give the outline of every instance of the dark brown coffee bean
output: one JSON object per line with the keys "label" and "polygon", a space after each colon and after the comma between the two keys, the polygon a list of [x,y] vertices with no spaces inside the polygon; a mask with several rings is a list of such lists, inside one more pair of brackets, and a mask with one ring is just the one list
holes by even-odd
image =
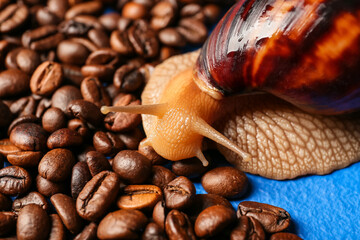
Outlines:
{"label": "dark brown coffee bean", "polygon": [[28,75],[21,71],[17,69],[8,69],[10,70],[5,70],[1,72],[0,73],[0,86],[1,84],[0,93],[0,98],[13,97],[20,94],[24,93],[30,90],[29,85],[30,80]]}
{"label": "dark brown coffee bean", "polygon": [[163,29],[159,32],[159,38],[160,42],[168,46],[177,47],[181,47],[185,46],[186,42],[185,38],[178,32],[176,28],[169,28],[171,27]]}
{"label": "dark brown coffee bean", "polygon": [[109,105],[111,104],[111,100],[98,78],[94,77],[86,77],[81,83],[80,89],[84,100],[91,102],[95,104],[99,107],[103,105]]}
{"label": "dark brown coffee bean", "polygon": [[134,49],[137,54],[146,58],[149,58],[154,57],[158,54],[159,50],[159,43],[157,39],[155,31],[151,29],[149,25],[146,21],[142,20],[138,20],[133,23],[133,25],[128,29],[129,40],[131,43]]}
{"label": "dark brown coffee bean", "polygon": [[12,202],[11,198],[10,198],[7,196],[1,193],[0,194],[0,211],[7,211],[11,210]]}
{"label": "dark brown coffee bean", "polygon": [[285,230],[289,226],[290,222],[290,214],[285,210],[281,208],[267,204],[249,201],[245,201],[238,204],[237,217],[244,216],[252,217],[256,219],[261,223],[264,228],[265,232],[273,233]]}
{"label": "dark brown coffee bean", "polygon": [[276,233],[272,235],[271,234],[270,240],[301,240],[303,239],[294,234],[290,233],[282,232],[278,232],[280,233]]}
{"label": "dark brown coffee bean", "polygon": [[61,182],[67,180],[71,173],[70,171],[75,163],[75,159],[71,151],[64,149],[60,148],[58,149],[54,149],[46,153],[39,163],[38,168],[39,175],[48,180],[54,182]]}
{"label": "dark brown coffee bean", "polygon": [[4,63],[6,68],[9,69],[18,69],[20,70],[19,66],[17,64],[17,56],[21,50],[26,49],[27,48],[18,47],[9,51],[6,55]]}
{"label": "dark brown coffee bean", "polygon": [[11,153],[7,155],[7,160],[13,165],[23,167],[33,167],[37,166],[40,160],[43,155],[42,152],[38,151],[19,151],[21,152]]}
{"label": "dark brown coffee bean", "polygon": [[63,40],[64,36],[63,34],[58,32],[56,25],[46,25],[38,28],[26,31],[22,36],[22,44],[26,47],[36,51],[43,51],[48,50],[54,48]]}
{"label": "dark brown coffee bean", "polygon": [[49,197],[55,194],[65,192],[66,188],[66,187],[65,183],[55,183],[43,178],[39,175],[36,178],[36,185],[38,192],[47,197]]}
{"label": "dark brown coffee bean", "polygon": [[0,112],[2,113],[2,117],[0,119],[0,128],[7,128],[11,122],[12,118],[12,114],[9,108],[4,102],[0,100]]}
{"label": "dark brown coffee bean", "polygon": [[30,204],[22,208],[19,213],[17,223],[17,238],[20,240],[25,239],[23,240],[28,240],[35,239],[33,240],[48,239],[50,231],[50,221],[49,217],[44,209],[39,206],[34,204]]}
{"label": "dark brown coffee bean", "polygon": [[118,53],[110,48],[101,48],[103,49],[99,49],[91,53],[88,57],[86,61],[86,64],[89,65],[93,64],[96,65],[108,65],[112,67],[117,65],[120,63],[120,59]]}
{"label": "dark brown coffee bean", "polygon": [[62,240],[66,239],[66,235],[65,231],[64,226],[61,219],[58,214],[51,214],[50,216],[51,224],[51,228],[49,236],[49,240]]}
{"label": "dark brown coffee bean", "polygon": [[84,77],[96,77],[102,80],[103,81],[107,82],[111,81],[112,76],[114,72],[114,68],[112,66],[108,65],[98,65],[92,64],[90,65],[85,65],[82,67],[81,68],[81,72]]}
{"label": "dark brown coffee bean", "polygon": [[109,48],[110,46],[110,42],[109,37],[105,31],[101,29],[98,29],[94,28],[90,30],[89,30],[87,35],[90,41],[91,40],[97,47],[102,48]]}
{"label": "dark brown coffee bean", "polygon": [[67,121],[66,116],[62,110],[61,112],[61,109],[53,107],[46,110],[42,117],[42,126],[44,130],[51,133],[59,129],[64,128],[66,127],[66,123]]}
{"label": "dark brown coffee bean", "polygon": [[89,151],[86,155],[86,162],[88,166],[90,172],[92,176],[94,176],[103,171],[107,170],[111,170],[111,167],[107,159],[102,153],[95,151]]}
{"label": "dark brown coffee bean", "polygon": [[238,220],[236,227],[235,226],[231,232],[230,237],[231,240],[242,240],[251,239],[264,240],[265,238],[265,234],[263,228],[260,223],[260,222],[255,219],[251,217],[243,216],[241,216]]}
{"label": "dark brown coffee bean", "polygon": [[65,35],[73,37],[74,36],[81,36],[86,35],[89,30],[91,27],[91,25],[85,22],[76,21],[75,19],[72,19],[64,21],[58,25],[58,28],[60,32],[65,34]]}
{"label": "dark brown coffee bean", "polygon": [[9,139],[1,139],[0,142],[0,153],[5,156],[9,155],[7,154],[16,153],[22,151],[21,149],[17,147],[12,143],[11,143]]}
{"label": "dark brown coffee bean", "polygon": [[176,10],[173,5],[170,1],[160,1],[151,9],[151,13],[152,17],[150,23],[151,27],[156,30],[159,30],[169,26],[169,25],[173,23],[176,16]]}
{"label": "dark brown coffee bean", "polygon": [[177,27],[177,31],[182,35],[183,35],[186,40],[190,43],[195,44],[199,44],[203,43],[206,39],[208,34],[207,31],[206,26],[200,21],[196,19],[191,18],[187,18],[185,19],[181,19],[179,22],[179,26]]}
{"label": "dark brown coffee bean", "polygon": [[66,64],[62,64],[62,66],[64,77],[67,80],[72,84],[77,85],[75,86],[80,86],[81,83],[84,77],[83,76],[81,72],[81,68],[79,66]]}
{"label": "dark brown coffee bean", "polygon": [[54,13],[61,19],[64,17],[66,12],[69,7],[69,2],[65,0],[48,0],[47,3],[47,7],[50,11]]}
{"label": "dark brown coffee bean", "polygon": [[103,218],[99,224],[97,232],[97,237],[100,239],[140,239],[142,231],[145,227],[148,221],[147,217],[141,212],[137,210],[122,209],[117,211],[110,213]]}
{"label": "dark brown coffee bean", "polygon": [[46,98],[42,98],[38,104],[35,114],[36,117],[40,119],[43,115],[46,110],[50,108],[52,103],[51,104],[51,100]]}
{"label": "dark brown coffee bean", "polygon": [[202,6],[199,4],[193,3],[191,3],[186,5],[181,9],[180,14],[181,18],[193,18],[203,22],[205,21],[205,16],[203,11],[202,10]]}
{"label": "dark brown coffee bean", "polygon": [[76,203],[76,208],[79,215],[86,220],[93,221],[97,220],[104,215],[105,212],[115,200],[120,187],[120,179],[117,174],[109,171],[103,171],[95,176],[87,183],[78,196]]}
{"label": "dark brown coffee bean", "polygon": [[192,203],[194,199],[196,192],[196,190],[194,184],[187,178],[183,176],[181,176],[176,178],[167,184],[164,189],[164,197],[166,205],[167,208],[174,209],[184,209],[190,206]]}
{"label": "dark brown coffee bean", "polygon": [[145,6],[139,3],[135,2],[128,2],[123,6],[122,10],[122,14],[121,15],[126,18],[132,19],[134,20],[144,18],[147,14],[147,10]]}
{"label": "dark brown coffee bean", "polygon": [[121,32],[126,32],[132,24],[133,22],[133,20],[127,18],[121,17],[120,17],[117,23],[117,30],[119,30]]}
{"label": "dark brown coffee bean", "polygon": [[82,231],[82,232],[77,235],[74,239],[75,240],[96,240],[97,238],[97,229],[98,227],[96,223],[92,222],[86,226]]}
{"label": "dark brown coffee bean", "polygon": [[160,188],[154,185],[127,185],[123,190],[123,192],[117,201],[117,206],[121,209],[129,209],[148,210],[152,209],[155,205],[162,197],[162,192]]}
{"label": "dark brown coffee bean", "polygon": [[66,39],[68,40],[63,40],[57,47],[57,55],[61,62],[68,64],[80,65],[84,64],[90,52],[83,44],[74,41],[70,39]]}
{"label": "dark brown coffee bean", "polygon": [[80,3],[73,6],[67,11],[65,15],[65,19],[70,19],[75,17],[79,15],[95,15],[101,12],[102,10],[102,2],[100,1],[90,1],[88,2]]}
{"label": "dark brown coffee bean", "polygon": [[104,27],[107,31],[111,32],[117,28],[117,25],[118,21],[121,17],[122,16],[118,13],[116,12],[112,12],[103,15],[99,17],[99,21]]}
{"label": "dark brown coffee bean", "polygon": [[0,212],[0,237],[10,234],[14,232],[15,232],[17,221],[17,217],[16,213],[10,212]]}
{"label": "dark brown coffee bean", "polygon": [[160,226],[153,222],[150,222],[146,227],[142,236],[142,240],[165,240],[167,239],[164,233],[164,231]]}
{"label": "dark brown coffee bean", "polygon": [[52,102],[52,107],[56,107],[60,109],[65,113],[67,113],[67,107],[68,105],[72,100],[81,99],[82,97],[80,90],[73,86],[68,85],[64,86],[55,91],[53,95],[51,100]]}
{"label": "dark brown coffee bean", "polygon": [[35,70],[37,66],[41,63],[39,54],[36,52],[32,50],[28,49],[21,49],[16,56],[16,62],[19,69],[28,74],[32,74]]}
{"label": "dark brown coffee bean", "polygon": [[230,226],[236,218],[235,210],[221,205],[216,205],[207,208],[201,212],[197,218],[194,226],[195,232],[198,237],[209,237],[214,236],[222,232],[226,228]]}
{"label": "dark brown coffee bean", "polygon": [[232,167],[219,167],[211,170],[204,174],[201,181],[203,187],[208,193],[217,194],[226,197],[240,197],[246,192],[248,184],[248,179],[244,172],[241,171]]}
{"label": "dark brown coffee bean", "polygon": [[72,119],[68,121],[68,128],[72,130],[77,132],[79,135],[83,137],[83,139],[87,139],[90,135],[90,130],[86,123],[79,119]]}
{"label": "dark brown coffee bean", "polygon": [[77,213],[75,205],[75,200],[68,196],[64,194],[60,193],[53,195],[50,199],[62,221],[67,229],[73,234],[76,234],[80,232],[83,226],[83,221]]}
{"label": "dark brown coffee bean", "polygon": [[46,24],[54,25],[58,24],[60,21],[60,20],[57,15],[49,10],[49,9],[45,7],[41,7],[36,11],[35,16],[36,20],[39,25],[48,25]]}
{"label": "dark brown coffee bean", "polygon": [[166,233],[169,239],[171,240],[184,239],[195,240],[196,238],[193,227],[187,215],[177,210],[171,210],[166,217],[165,227]]}
{"label": "dark brown coffee bean", "polygon": [[216,23],[221,15],[221,9],[218,5],[214,4],[207,4],[201,8],[205,16],[205,20],[206,22],[211,24]]}
{"label": "dark brown coffee bean", "polygon": [[119,151],[124,149],[124,144],[120,139],[118,136],[113,133],[109,132],[108,132],[99,131],[94,134],[93,139],[93,145],[97,151],[107,156],[113,156],[113,155],[118,153]]}
{"label": "dark brown coffee bean", "polygon": [[10,166],[0,169],[0,193],[2,193],[6,195],[19,195],[23,194],[27,192],[31,185],[31,178],[28,172],[24,169],[20,167],[16,166]]}
{"label": "dark brown coffee bean", "polygon": [[0,32],[3,33],[8,33],[18,29],[20,27],[25,23],[29,15],[29,11],[27,7],[25,5],[17,4],[10,4],[0,11]]}
{"label": "dark brown coffee bean", "polygon": [[89,124],[94,127],[98,127],[102,125],[104,117],[100,111],[99,106],[98,108],[95,104],[88,101],[82,100],[78,99],[80,100],[74,100],[70,102],[67,108],[69,112],[73,116]]}
{"label": "dark brown coffee bean", "polygon": [[49,95],[55,91],[61,84],[63,80],[63,74],[61,65],[57,63],[49,61],[46,61],[41,64],[37,67],[30,80],[30,85],[31,91],[35,94],[43,96],[45,96]]}
{"label": "dark brown coffee bean", "polygon": [[146,145],[146,138],[140,142],[140,143],[138,147],[138,151],[146,157],[152,162],[152,165],[159,165],[164,164],[168,161],[162,157],[158,154],[156,152],[153,148],[153,147]]}
{"label": "dark brown coffee bean", "polygon": [[92,177],[89,170],[87,163],[83,162],[79,162],[75,164],[72,170],[71,183],[71,194],[74,199],[76,199],[81,191],[88,181],[90,181]]}
{"label": "dark brown coffee bean", "polygon": [[142,86],[144,82],[144,80],[143,76],[140,72],[135,66],[132,66],[129,64],[125,65],[124,65],[117,69],[114,75],[113,81],[114,85],[122,90],[122,91],[127,92],[132,92],[136,90]]}
{"label": "dark brown coffee bean", "polygon": [[115,156],[112,168],[118,175],[119,173],[120,178],[130,184],[141,184],[147,180],[151,173],[151,161],[141,154],[136,151],[126,150],[121,151]]}
{"label": "dark brown coffee bean", "polygon": [[111,33],[110,38],[110,44],[111,48],[117,52],[122,55],[129,55],[133,53],[135,51],[134,50],[131,43],[130,42],[127,32],[123,31],[115,30]]}
{"label": "dark brown coffee bean", "polygon": [[12,210],[17,213],[24,207],[27,205],[31,204],[35,204],[39,206],[45,210],[46,211],[50,210],[49,209],[49,204],[44,196],[37,192],[31,192],[24,196],[25,197],[15,199],[12,205]]}
{"label": "dark brown coffee bean", "polygon": [[185,176],[189,178],[194,178],[199,176],[205,172],[208,168],[208,167],[203,166],[203,164],[196,158],[188,158],[190,159],[186,159],[178,161],[172,163],[172,172],[177,175],[180,176]]}
{"label": "dark brown coffee bean", "polygon": [[34,115],[37,107],[37,102],[33,96],[25,96],[27,97],[23,97],[13,102],[10,106],[10,110],[14,116],[15,115],[16,115],[20,117],[30,115]]}
{"label": "dark brown coffee bean", "polygon": [[155,205],[153,210],[152,217],[154,221],[160,228],[164,230],[165,228],[165,218],[166,216],[165,203],[162,199],[162,201],[160,201]]}
{"label": "dark brown coffee bean", "polygon": [[167,184],[176,178],[176,175],[168,169],[162,166],[158,166],[154,165],[156,166],[152,166],[152,170],[151,181],[152,184],[157,186],[161,189],[164,189]]}
{"label": "dark brown coffee bean", "polygon": [[23,123],[34,123],[38,124],[39,123],[39,119],[33,115],[23,115],[25,116],[20,116],[13,120],[8,128],[8,135],[10,135],[12,130],[17,126]]}
{"label": "dark brown coffee bean", "polygon": [[83,141],[81,136],[75,131],[68,128],[62,128],[52,133],[47,140],[47,147],[50,149],[59,148],[63,148],[76,147],[81,145]]}

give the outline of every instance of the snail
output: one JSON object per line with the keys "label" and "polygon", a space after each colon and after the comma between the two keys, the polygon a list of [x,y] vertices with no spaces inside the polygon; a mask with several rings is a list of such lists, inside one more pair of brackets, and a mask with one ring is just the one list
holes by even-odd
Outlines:
{"label": "snail", "polygon": [[102,106],[103,114],[112,111],[124,111],[143,114],[143,126],[147,137],[144,144],[152,146],[156,152],[165,158],[174,161],[196,156],[207,166],[207,161],[202,153],[203,137],[211,139],[230,163],[244,171],[276,179],[286,179],[308,174],[326,174],[355,162],[360,159],[360,116],[358,112],[360,105],[360,2],[355,0],[240,0],[229,10],[218,24],[200,51],[194,52],[172,57],[156,67],[142,94],[142,106],[110,107]]}

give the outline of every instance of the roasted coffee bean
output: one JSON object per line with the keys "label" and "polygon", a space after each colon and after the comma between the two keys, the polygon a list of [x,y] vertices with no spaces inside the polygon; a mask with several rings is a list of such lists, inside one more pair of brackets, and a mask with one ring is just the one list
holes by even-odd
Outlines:
{"label": "roasted coffee bean", "polygon": [[1,84],[0,93],[0,98],[13,97],[20,94],[24,93],[30,90],[29,85],[30,80],[28,75],[21,71],[17,69],[8,69],[10,70],[5,70],[1,72],[0,73],[0,86]]}
{"label": "roasted coffee bean", "polygon": [[79,162],[75,164],[72,170],[71,183],[71,194],[74,199],[76,199],[81,191],[88,181],[90,181],[92,177],[88,167],[87,163],[83,162]]}
{"label": "roasted coffee bean", "polygon": [[6,195],[19,195],[23,194],[27,192],[31,185],[31,178],[28,172],[24,169],[20,167],[16,166],[10,166],[0,169],[0,193],[2,193]]}
{"label": "roasted coffee bean", "polygon": [[189,178],[194,178],[199,176],[205,172],[208,168],[208,167],[203,166],[203,164],[196,158],[188,158],[190,159],[186,159],[178,161],[172,163],[172,172],[177,175],[180,176],[185,176]]}
{"label": "roasted coffee bean", "polygon": [[62,111],[58,108],[53,107],[46,110],[42,117],[42,126],[44,130],[51,133],[59,129],[67,127],[66,126],[67,121],[66,116],[63,111]]}
{"label": "roasted coffee bean", "polygon": [[41,63],[40,57],[38,53],[32,50],[28,49],[21,49],[16,56],[16,61],[18,68],[27,74],[32,74],[35,70],[37,66]]}
{"label": "roasted coffee bean", "polygon": [[149,24],[146,21],[142,20],[138,20],[133,23],[133,25],[129,28],[128,33],[129,41],[130,41],[134,49],[137,54],[144,57],[145,58],[150,58],[154,57],[158,54],[159,50],[159,43],[157,39],[156,34],[154,30],[150,28]]}
{"label": "roasted coffee bean", "polygon": [[60,109],[65,113],[69,113],[67,111],[67,107],[68,105],[72,100],[81,99],[82,97],[80,90],[73,86],[67,85],[65,86],[64,86],[55,91],[53,95],[51,100],[52,102],[52,107],[56,107]]}
{"label": "roasted coffee bean", "polygon": [[155,166],[157,165],[153,166],[152,165],[151,183],[156,186],[157,186],[161,189],[164,189],[167,184],[176,178],[176,175],[168,169],[162,166]]}
{"label": "roasted coffee bean", "polygon": [[52,12],[55,14],[61,19],[64,17],[66,12],[69,7],[69,2],[65,0],[48,0],[47,3],[47,8]]}
{"label": "roasted coffee bean", "polygon": [[124,32],[129,29],[130,25],[131,26],[133,22],[133,20],[127,18],[121,17],[120,17],[117,23],[117,30],[121,31],[119,32]]}
{"label": "roasted coffee bean", "polygon": [[90,172],[92,176],[94,176],[103,171],[107,170],[111,170],[111,167],[107,159],[102,153],[95,151],[89,151],[86,155],[86,162],[88,166]]}
{"label": "roasted coffee bean", "polygon": [[83,221],[77,213],[75,205],[75,200],[68,196],[64,194],[60,193],[53,195],[50,199],[55,208],[57,213],[61,219],[65,226],[72,234],[76,234],[80,232],[83,226]]}
{"label": "roasted coffee bean", "polygon": [[199,4],[195,3],[191,3],[186,5],[180,10],[180,14],[181,18],[193,18],[202,22],[206,21],[205,20],[205,16],[203,11],[202,10],[202,6]]}
{"label": "roasted coffee bean", "polygon": [[58,24],[60,21],[60,20],[57,15],[49,10],[49,9],[45,7],[41,7],[36,11],[35,16],[36,20],[39,25],[48,25],[46,24],[54,25]]}
{"label": "roasted coffee bean", "polygon": [[13,165],[23,167],[33,167],[37,166],[40,160],[43,155],[42,152],[38,151],[18,151],[20,152],[13,153],[9,153],[7,156],[7,160]]}
{"label": "roasted coffee bean", "polygon": [[147,15],[147,11],[146,7],[142,4],[135,2],[128,2],[123,6],[122,10],[122,14],[121,15],[126,18],[132,19],[134,20],[143,18]]}
{"label": "roasted coffee bean", "polygon": [[60,42],[60,43],[57,47],[57,55],[60,61],[67,64],[82,65],[84,64],[90,52],[88,48],[82,44],[71,39],[67,39]]}
{"label": "roasted coffee bean", "polygon": [[145,144],[143,144],[146,140],[146,138],[140,142],[140,143],[138,147],[138,151],[146,157],[152,162],[152,165],[159,165],[164,164],[168,161],[162,157],[158,154],[156,152],[153,148],[154,147],[149,146]]}
{"label": "roasted coffee bean", "polygon": [[217,194],[226,197],[240,197],[246,192],[248,184],[248,179],[244,172],[241,171],[232,167],[219,167],[211,170],[204,174],[201,181],[203,187],[208,193]]}
{"label": "roasted coffee bean", "polygon": [[72,119],[68,121],[68,128],[72,130],[77,132],[79,135],[83,137],[83,139],[87,139],[88,138],[90,134],[90,130],[86,123],[79,119]]}
{"label": "roasted coffee bean", "polygon": [[96,65],[108,65],[112,67],[116,66],[120,63],[120,59],[118,53],[110,48],[104,48],[100,49],[91,53],[88,57],[86,61],[86,64],[89,65],[93,64]]}
{"label": "roasted coffee bean", "polygon": [[129,185],[124,188],[122,193],[117,201],[117,206],[121,209],[129,209],[148,210],[152,209],[155,205],[162,197],[162,192],[160,188],[154,185]]}
{"label": "roasted coffee bean", "polygon": [[54,149],[46,153],[39,163],[38,168],[39,175],[48,180],[54,182],[61,182],[67,180],[71,173],[70,171],[75,163],[75,159],[71,151],[64,149],[60,148],[58,149]]}
{"label": "roasted coffee bean", "polygon": [[294,234],[285,232],[278,232],[280,233],[276,233],[272,235],[271,234],[270,240],[301,240],[303,239]]}
{"label": "roasted coffee bean", "polygon": [[84,100],[91,102],[95,104],[99,107],[103,105],[111,105],[111,100],[98,78],[94,77],[86,77],[81,83],[80,89]]}
{"label": "roasted coffee bean", "polygon": [[152,17],[150,23],[150,25],[153,29],[158,30],[162,29],[169,26],[169,25],[173,23],[176,16],[176,14],[174,6],[170,1],[160,1],[151,9],[151,13]]}
{"label": "roasted coffee bean", "polygon": [[200,213],[196,220],[194,227],[195,232],[198,237],[209,237],[214,236],[220,233],[232,224],[236,220],[236,215],[234,209],[230,208],[220,205],[216,205],[207,208]]}
{"label": "roasted coffee bean", "polygon": [[185,46],[186,42],[185,38],[178,32],[176,28],[172,28],[168,27],[170,28],[165,28],[160,31],[158,37],[159,35],[159,38],[160,42],[168,46],[175,47],[181,47]]}
{"label": "roasted coffee bean", "polygon": [[23,115],[25,116],[20,116],[13,120],[8,128],[8,135],[10,135],[12,130],[17,126],[23,123],[34,123],[38,124],[39,123],[39,119],[33,115]]}
{"label": "roasted coffee bean", "polygon": [[265,238],[265,234],[263,228],[260,223],[260,222],[255,219],[251,217],[243,216],[241,216],[238,220],[236,227],[234,227],[230,234],[230,239],[233,240],[240,240],[251,239],[264,240]]}
{"label": "roasted coffee bean", "polygon": [[111,132],[107,132],[99,131],[94,134],[93,139],[93,145],[97,151],[107,156],[112,156],[117,153],[121,150],[123,150],[125,145],[124,144],[120,139],[118,136]]}
{"label": "roasted coffee bean", "polygon": [[181,19],[179,22],[179,26],[177,27],[177,31],[182,35],[183,35],[186,40],[190,43],[195,44],[199,44],[203,43],[206,39],[208,34],[207,31],[206,27],[201,21],[191,18],[187,18],[185,19]]}
{"label": "roasted coffee bean", "polygon": [[62,64],[62,66],[64,77],[65,79],[69,80],[70,83],[75,85],[79,87],[84,77],[83,76],[81,72],[81,68],[79,66],[66,64]]}
{"label": "roasted coffee bean", "polygon": [[72,19],[64,21],[63,22],[59,24],[58,28],[61,33],[63,33],[68,36],[81,36],[86,35],[90,28],[91,28],[90,24],[84,22],[76,21],[75,19]]}
{"label": "roasted coffee bean", "polygon": [[99,17],[99,21],[104,27],[107,31],[111,32],[117,28],[117,25],[118,21],[121,17],[121,15],[119,13],[115,12],[110,12],[112,13],[103,14],[103,15]]}
{"label": "roasted coffee bean", "polygon": [[46,98],[42,98],[39,102],[36,110],[35,115],[37,118],[41,118],[46,110],[50,108],[52,103],[51,104],[51,100]]}
{"label": "roasted coffee bean", "polygon": [[82,232],[77,235],[74,239],[75,240],[96,240],[97,238],[97,229],[98,227],[96,223],[92,222],[86,226],[82,231]]}
{"label": "roasted coffee bean", "polygon": [[29,11],[27,7],[25,5],[17,4],[10,4],[0,11],[0,31],[2,34],[5,33],[14,32],[12,31],[16,30],[23,25],[24,25],[29,15]]}
{"label": "roasted coffee bean", "polygon": [[61,219],[58,214],[51,214],[50,217],[51,224],[51,228],[49,236],[49,240],[62,240],[66,239],[66,235],[65,231],[64,226]]}
{"label": "roasted coffee bean", "polygon": [[201,8],[205,16],[205,20],[206,22],[211,24],[216,23],[221,15],[221,11],[220,7],[214,4],[207,4]]}
{"label": "roasted coffee bean", "polygon": [[111,48],[117,52],[122,55],[129,55],[133,53],[135,51],[134,50],[131,43],[130,42],[127,32],[123,31],[115,30],[111,33],[110,38],[110,44]]}
{"label": "roasted coffee bean", "polygon": [[12,210],[16,213],[17,213],[24,207],[30,204],[34,204],[39,206],[45,210],[46,211],[50,210],[49,209],[49,204],[44,196],[42,195],[38,192],[31,192],[24,196],[25,197],[15,199],[12,205]]}
{"label": "roasted coffee bean", "polygon": [[30,80],[30,88],[33,93],[38,95],[45,96],[49,95],[55,91],[61,84],[63,80],[63,74],[61,65],[58,63],[53,62],[49,61],[46,61],[41,64],[37,67]]}
{"label": "roasted coffee bean", "polygon": [[81,68],[81,72],[84,77],[96,77],[100,79],[105,82],[107,82],[111,81],[113,73],[114,73],[114,69],[112,66],[108,65],[96,65],[92,64],[90,65],[85,65],[82,67]]}
{"label": "roasted coffee bean", "polygon": [[67,108],[69,112],[73,116],[89,124],[94,127],[98,127],[102,125],[103,123],[103,118],[104,118],[99,108],[95,104],[88,101],[83,100],[79,99],[80,100],[74,100],[70,102]]}
{"label": "roasted coffee bean", "polygon": [[30,115],[34,115],[37,107],[37,102],[33,96],[25,96],[27,97],[23,97],[13,102],[10,106],[10,110],[13,115],[16,115],[20,117]]}
{"label": "roasted coffee bean", "polygon": [[21,149],[17,147],[12,143],[11,143],[9,139],[1,139],[0,142],[0,153],[5,156],[9,155],[7,154],[16,153],[22,151]]}
{"label": "roasted coffee bean", "polygon": [[145,227],[148,221],[147,217],[141,212],[137,210],[122,209],[110,213],[103,218],[99,224],[97,232],[97,237],[100,239],[140,239],[142,231]]}
{"label": "roasted coffee bean", "polygon": [[183,176],[181,176],[176,178],[167,184],[164,189],[164,197],[166,205],[167,208],[174,209],[184,209],[190,206],[193,202],[196,192],[196,190],[194,184],[187,178]]}
{"label": "roasted coffee bean", "polygon": [[12,203],[12,199],[7,196],[1,193],[0,194],[0,211],[8,211],[11,209]]}
{"label": "roasted coffee bean", "polygon": [[36,178],[36,185],[38,192],[47,197],[49,197],[55,194],[65,192],[66,188],[66,187],[65,183],[55,183],[43,178],[39,175]]}
{"label": "roasted coffee bean", "polygon": [[146,227],[142,236],[142,240],[165,240],[167,239],[164,233],[164,231],[160,226],[153,222],[150,222]]}
{"label": "roasted coffee bean", "polygon": [[4,64],[7,69],[20,69],[17,64],[17,56],[21,50],[25,49],[27,48],[18,47],[9,51],[6,55]]}
{"label": "roasted coffee bean", "polygon": [[77,4],[73,6],[67,11],[65,15],[65,19],[70,19],[75,17],[79,15],[95,15],[101,12],[102,10],[102,2],[100,1],[88,1],[90,2],[85,2]]}
{"label": "roasted coffee bean", "polygon": [[130,184],[141,184],[147,180],[151,173],[151,161],[141,154],[136,151],[127,150],[123,150],[118,153],[115,157],[112,167],[115,172],[119,175],[121,179]]}
{"label": "roasted coffee bean", "polygon": [[187,215],[177,210],[171,210],[166,217],[165,226],[166,233],[169,239],[171,240],[184,239],[195,240],[196,238],[193,227]]}
{"label": "roasted coffee bean", "polygon": [[165,208],[165,203],[162,199],[162,201],[160,201],[154,206],[153,210],[152,217],[154,221],[160,228],[164,230],[165,228],[165,218],[167,214],[166,211],[167,211]]}
{"label": "roasted coffee bean", "polygon": [[0,100],[0,112],[2,113],[2,117],[0,119],[0,128],[3,128],[8,127],[11,122],[12,118],[12,114],[9,108],[4,102]]}
{"label": "roasted coffee bean", "polygon": [[33,50],[38,51],[43,51],[48,50],[54,48],[63,40],[64,36],[63,34],[58,32],[56,25],[46,25],[35,29],[29,30],[24,33],[21,38],[23,46],[24,46]]}
{"label": "roasted coffee bean", "polygon": [[17,223],[17,239],[22,240],[28,240],[35,239],[33,240],[48,239],[49,234],[51,225],[49,217],[44,209],[37,205],[33,204],[29,204],[22,208],[19,213]]}
{"label": "roasted coffee bean", "polygon": [[101,29],[93,28],[94,29],[89,30],[87,35],[89,39],[90,40],[97,46],[100,48],[109,48],[110,46],[110,41],[108,36],[105,31]]}
{"label": "roasted coffee bean", "polygon": [[285,210],[281,208],[267,204],[249,201],[245,201],[238,204],[237,217],[245,216],[252,217],[256,219],[261,223],[264,228],[265,232],[272,233],[279,232],[285,230],[289,226],[290,222],[290,214]]}
{"label": "roasted coffee bean", "polygon": [[144,82],[144,80],[143,76],[140,72],[135,66],[132,66],[129,64],[125,65],[124,65],[117,69],[114,75],[113,81],[114,85],[122,90],[122,91],[127,92],[132,92],[136,90],[142,86]]}
{"label": "roasted coffee bean", "polygon": [[115,200],[120,187],[120,179],[117,174],[109,171],[103,171],[95,176],[87,183],[79,194],[76,201],[76,208],[79,215],[86,220],[93,221],[97,220],[105,214],[105,212]]}
{"label": "roasted coffee bean", "polygon": [[14,232],[15,232],[17,221],[17,214],[12,212],[8,212],[2,211],[0,213],[0,237],[10,234]]}
{"label": "roasted coffee bean", "polygon": [[81,136],[75,131],[68,128],[62,128],[52,133],[47,140],[47,147],[50,149],[59,148],[63,148],[76,147],[81,145],[83,141]]}

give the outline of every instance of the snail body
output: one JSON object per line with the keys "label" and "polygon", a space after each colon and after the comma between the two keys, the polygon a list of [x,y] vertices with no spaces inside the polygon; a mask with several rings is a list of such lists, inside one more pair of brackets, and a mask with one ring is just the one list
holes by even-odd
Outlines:
{"label": "snail body", "polygon": [[[334,47],[334,38],[323,44],[333,43],[333,55],[322,58],[314,53],[314,47],[319,45],[312,33],[325,17],[337,20],[335,11],[327,11],[326,8],[341,5],[341,1],[309,0],[295,1],[269,0],[267,1],[239,1],[220,22],[202,49],[200,54],[197,52],[176,56],[157,66],[142,94],[142,106],[122,107],[104,107],[101,111],[124,111],[143,114],[143,124],[147,139],[143,144],[150,145],[162,156],[173,161],[197,156],[206,166],[207,162],[201,151],[204,136],[218,143],[219,148],[230,163],[243,170],[270,178],[283,179],[311,173],[324,174],[348,165],[360,159],[360,118],[357,114],[334,116],[324,116],[319,114],[335,115],[356,111],[359,107],[359,88],[360,54],[354,42],[358,45],[360,36],[359,25],[360,12],[345,10],[356,5],[355,0],[343,3],[345,13],[338,13],[346,19],[346,24],[353,23],[353,17],[357,22],[351,40],[339,41],[344,49],[339,56],[339,48]],[[253,26],[251,36],[244,36],[251,42],[254,38],[258,44],[252,45],[248,43],[229,52],[234,34],[237,41],[239,34],[235,31],[229,36],[227,30],[240,29],[234,20]],[[255,34],[262,36],[263,27],[268,25],[272,31],[270,37],[260,40]],[[315,76],[317,72],[323,77],[316,79],[308,85],[304,84],[308,76]],[[319,11],[330,12],[317,21]],[[290,11],[296,11],[299,18],[287,16]],[[307,68],[300,64],[309,60]],[[306,54],[302,55],[303,49],[310,49]],[[252,94],[258,92],[266,92],[271,94]],[[294,81],[290,78],[288,74],[293,74]],[[296,48],[296,53],[292,53],[292,47]],[[308,14],[298,14],[305,10]],[[342,57],[349,57],[345,62]]]}

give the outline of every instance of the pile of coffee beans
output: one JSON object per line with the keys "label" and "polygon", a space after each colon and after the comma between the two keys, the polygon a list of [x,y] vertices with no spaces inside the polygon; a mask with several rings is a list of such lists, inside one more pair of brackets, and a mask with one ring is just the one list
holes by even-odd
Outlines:
{"label": "pile of coffee beans", "polygon": [[[196,159],[187,159],[171,163],[161,157],[150,147],[146,147],[141,144],[145,137],[141,125],[141,118],[138,114],[118,113],[101,114],[100,107],[104,105],[124,106],[141,104],[140,97],[142,90],[155,66],[172,55],[180,53],[185,46],[201,46],[208,34],[208,28],[218,20],[222,12],[232,4],[234,0],[113,0],[95,1],[73,0],[0,0],[0,237],[11,239],[255,239],[301,239],[294,234],[283,232],[290,224],[290,214],[283,209],[265,204],[253,202],[241,202],[236,213],[228,199],[242,198],[249,183],[245,174],[231,167],[205,167]],[[199,179],[208,194],[196,194],[194,179]],[[216,158],[217,154],[209,153],[207,159]]]}

